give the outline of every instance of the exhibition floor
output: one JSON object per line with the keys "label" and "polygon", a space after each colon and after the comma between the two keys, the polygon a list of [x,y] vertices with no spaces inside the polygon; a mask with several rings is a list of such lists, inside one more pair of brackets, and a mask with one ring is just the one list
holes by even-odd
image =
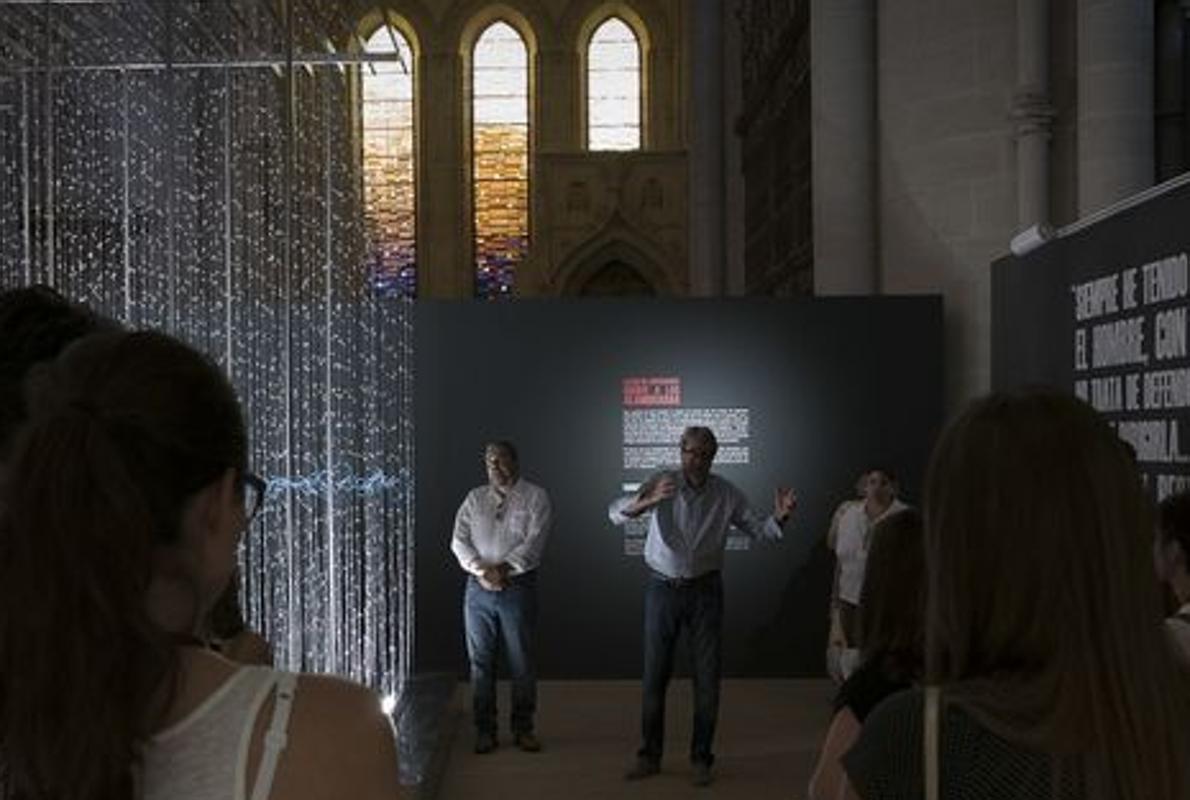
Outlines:
{"label": "exhibition floor", "polygon": [[[640,685],[637,681],[547,681],[539,683],[538,733],[545,747],[540,754],[526,754],[514,748],[506,728],[501,729],[501,745],[493,754],[478,756],[472,752],[474,733],[469,717],[467,688],[461,684],[454,700],[462,710],[438,785],[438,800],[484,797],[488,800],[631,798],[658,800],[696,796],[757,800],[802,797],[829,717],[833,687],[827,680],[726,680],[723,684],[716,752],[715,782],[707,789],[696,789],[690,785],[687,752],[691,723],[691,693],[688,679],[671,684],[667,707],[667,745],[660,775],[630,784],[622,779],[638,745]],[[507,725],[507,686],[501,686],[501,725]]]}

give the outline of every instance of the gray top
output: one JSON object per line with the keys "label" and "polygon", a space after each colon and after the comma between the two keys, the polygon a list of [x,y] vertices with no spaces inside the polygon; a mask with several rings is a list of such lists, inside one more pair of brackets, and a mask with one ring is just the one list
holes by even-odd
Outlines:
{"label": "gray top", "polygon": [[[778,540],[782,538],[782,531],[772,514],[765,516],[750,507],[743,492],[725,479],[713,474],[709,475],[703,486],[697,489],[687,483],[682,472],[670,473],[679,490],[673,496],[644,512],[649,518],[644,554],[646,564],[655,571],[669,577],[692,578],[721,568],[728,534],[733,525],[753,538]],[[609,507],[609,517],[613,524],[621,525],[629,518],[622,512],[635,501],[637,495],[631,494],[613,501]],[[650,477],[650,483],[663,477],[663,473]]]}
{"label": "gray top", "polygon": [[[1061,762],[1058,758],[997,737],[957,706],[946,704],[944,695],[939,748],[941,800],[1083,800],[1086,796],[1080,761],[1072,760]],[[924,797],[923,774],[923,690],[915,689],[896,693],[875,708],[865,721],[857,742],[841,761],[855,792],[864,800],[920,800]]]}

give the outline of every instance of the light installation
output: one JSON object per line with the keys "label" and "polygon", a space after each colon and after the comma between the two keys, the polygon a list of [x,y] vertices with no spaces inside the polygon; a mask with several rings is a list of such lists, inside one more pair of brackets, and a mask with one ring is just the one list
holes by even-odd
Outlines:
{"label": "light installation", "polygon": [[[217,4],[130,2],[4,5],[5,35],[0,38],[0,289],[41,282],[127,324],[172,332],[215,358],[238,390],[251,429],[251,468],[271,481],[264,509],[245,541],[241,557],[242,597],[248,621],[272,642],[279,666],[349,676],[397,698],[411,676],[413,644],[413,514],[412,323],[409,302],[376,290],[355,135],[351,86],[353,69],[369,60],[389,71],[406,55],[392,50],[361,55],[335,50],[331,34],[344,28],[344,20],[290,17],[266,3],[233,1]],[[399,212],[393,231],[409,230]]]}

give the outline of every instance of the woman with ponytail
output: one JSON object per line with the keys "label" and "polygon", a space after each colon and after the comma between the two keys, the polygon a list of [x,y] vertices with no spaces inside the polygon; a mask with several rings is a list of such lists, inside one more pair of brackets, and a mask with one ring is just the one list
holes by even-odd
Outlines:
{"label": "woman with ponytail", "polygon": [[8,439],[25,416],[22,388],[24,376],[35,364],[54,359],[67,345],[83,336],[100,331],[114,331],[119,329],[117,323],[97,315],[84,306],[73,303],[48,286],[34,285],[0,292],[0,461],[2,461]]}
{"label": "woman with ponytail", "polygon": [[217,368],[194,350],[162,333],[99,333],[76,342],[57,361],[39,368],[25,381],[27,418],[9,444],[0,528],[0,750],[13,794],[31,800],[214,800],[218,798],[391,798],[398,794],[392,732],[375,696],[361,687],[326,677],[296,676],[263,667],[238,666],[205,649],[198,638],[212,605],[232,576],[239,539],[259,500],[260,482],[248,472],[245,428],[233,391]]}

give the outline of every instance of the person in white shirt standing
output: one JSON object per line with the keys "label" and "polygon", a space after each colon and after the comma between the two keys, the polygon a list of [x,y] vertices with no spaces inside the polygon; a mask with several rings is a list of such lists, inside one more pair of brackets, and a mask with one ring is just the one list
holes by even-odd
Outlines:
{"label": "person in white shirt standing", "polygon": [[533,648],[537,611],[537,573],[551,522],[550,500],[545,490],[521,478],[517,450],[510,441],[494,441],[485,446],[484,459],[489,483],[469,491],[455,517],[451,548],[462,569],[468,574],[464,597],[464,621],[473,696],[473,716],[477,731],[474,752],[485,755],[497,746],[496,664],[499,651],[503,649],[513,680],[510,728],[516,745],[525,752],[538,752],[542,747],[535,734],[536,683]]}
{"label": "person in white shirt standing", "polygon": [[676,643],[683,628],[687,631],[693,662],[694,715],[690,754],[693,784],[704,787],[712,782],[713,744],[719,704],[723,616],[723,587],[720,573],[729,532],[733,526],[755,539],[779,540],[797,501],[792,488],[776,488],[770,516],[752,508],[743,492],[724,478],[710,472],[718,442],[709,427],[687,427],[680,440],[681,470],[657,473],[634,493],[614,500],[609,507],[609,520],[618,526],[643,514],[649,514],[644,559],[649,569],[644,601],[644,673],[642,683],[642,745],[624,778],[636,781],[659,773],[663,749],[666,692],[672,673]]}
{"label": "person in white shirt standing", "polygon": [[830,630],[828,645],[828,663],[837,663],[840,681],[846,679],[857,664],[860,645],[859,618],[859,606],[872,530],[880,520],[909,507],[896,498],[897,486],[895,477],[887,468],[870,468],[861,479],[862,499],[843,503],[834,515],[828,542],[836,556],[836,568],[831,601]]}

